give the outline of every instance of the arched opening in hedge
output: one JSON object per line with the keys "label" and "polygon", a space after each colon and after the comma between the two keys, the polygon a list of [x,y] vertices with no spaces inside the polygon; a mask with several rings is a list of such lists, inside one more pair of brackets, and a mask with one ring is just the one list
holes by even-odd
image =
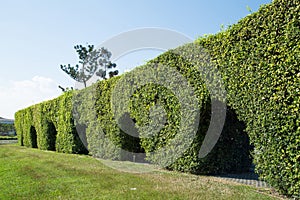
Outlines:
{"label": "arched opening in hedge", "polygon": [[56,145],[57,131],[53,122],[47,122],[47,128],[46,132],[47,130],[48,140],[48,150],[56,151]]}
{"label": "arched opening in hedge", "polygon": [[130,114],[127,112],[120,117],[118,121],[118,125],[120,129],[120,136],[118,137],[122,138],[121,143],[122,152],[121,155],[121,160],[128,161],[138,162],[142,163],[147,162],[146,159],[145,149],[141,146],[141,137],[138,130],[135,125],[136,121],[135,119],[130,117]]}
{"label": "arched opening in hedge", "polygon": [[31,126],[30,129],[30,133],[31,147],[34,148],[38,148],[37,141],[37,134],[36,130],[34,126]]}
{"label": "arched opening in hedge", "polygon": [[79,154],[88,154],[89,152],[87,148],[87,146],[88,146],[86,133],[87,125],[83,124],[76,124],[76,126],[73,118],[71,120],[73,126],[72,129],[72,133],[74,137],[75,144],[73,151]]}
{"label": "arched opening in hedge", "polygon": [[23,146],[24,146],[24,138],[23,134],[24,133],[20,134],[20,145]]}

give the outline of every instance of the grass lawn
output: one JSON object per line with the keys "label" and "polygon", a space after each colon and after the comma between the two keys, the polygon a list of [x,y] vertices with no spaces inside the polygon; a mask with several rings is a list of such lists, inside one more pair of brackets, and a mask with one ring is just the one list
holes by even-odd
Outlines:
{"label": "grass lawn", "polygon": [[257,188],[224,181],[218,178],[205,176],[198,176],[182,173],[170,172],[163,170],[157,170],[145,173],[132,173],[122,172],[108,167],[98,160],[88,156],[65,154],[22,147],[14,144],[0,146],[0,199],[121,199],[195,199],[235,199],[239,200],[244,199],[278,199],[269,195],[270,191],[266,189],[262,190]]}

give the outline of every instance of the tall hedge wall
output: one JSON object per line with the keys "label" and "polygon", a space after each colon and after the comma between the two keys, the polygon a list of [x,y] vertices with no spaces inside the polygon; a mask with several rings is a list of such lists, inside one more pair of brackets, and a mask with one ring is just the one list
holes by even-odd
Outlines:
{"label": "tall hedge wall", "polygon": [[[125,75],[120,79],[118,88],[115,88],[115,93],[123,95],[116,95],[113,106],[118,107],[122,111],[115,116],[117,120],[128,111],[130,117],[135,121],[138,135],[141,139],[141,147],[146,151],[146,160],[148,160],[171,169],[201,174],[218,173],[223,173],[237,171],[246,171],[251,163],[249,152],[250,147],[248,137],[243,131],[244,127],[243,123],[238,121],[233,111],[229,108],[223,112],[227,113],[225,126],[216,147],[204,158],[199,158],[198,154],[204,138],[210,124],[211,114],[211,98],[202,78],[203,74],[185,58],[177,54],[177,50],[167,52],[157,58]],[[192,97],[197,97],[195,103],[200,110],[199,123],[194,125],[197,112],[194,112],[193,107],[188,105],[193,103]],[[188,55],[191,45],[187,45],[179,49],[181,53],[185,50]],[[195,136],[189,136],[189,131],[196,126],[196,131]],[[160,106],[165,114],[165,122],[159,110]],[[187,105],[182,105],[180,101],[184,97]],[[193,95],[188,91],[187,87],[192,88]],[[133,87],[141,85],[137,90]],[[201,52],[198,56],[204,56]],[[180,72],[177,75],[174,71]],[[193,112],[187,112],[192,109]]]}
{"label": "tall hedge wall", "polygon": [[[256,170],[260,176],[282,193],[299,198],[300,184],[300,98],[300,65],[300,5],[299,0],[276,0],[271,4],[264,6],[257,12],[246,17],[238,23],[215,35],[200,38],[193,44],[189,44],[167,52],[146,64],[122,76],[99,82],[86,89],[65,94],[56,99],[32,106],[16,113],[15,123],[18,136],[21,145],[43,149],[54,149],[62,152],[75,153],[84,151],[80,138],[94,156],[122,160],[131,158],[139,153],[145,153],[148,161],[164,165],[161,161],[162,156],[168,157],[177,151],[183,151],[182,155],[166,165],[166,168],[197,173],[218,173],[245,169],[249,164],[249,152],[248,135],[254,147],[253,153]],[[215,102],[227,104],[225,124],[221,136],[213,150],[205,158],[199,158],[198,153],[209,124],[212,112],[211,105]],[[166,71],[160,71],[160,65],[179,72],[187,83],[186,87],[194,88],[191,96],[179,87],[175,90],[164,85],[152,81],[133,89],[128,87],[153,78],[153,73],[160,77]],[[200,111],[200,116],[189,112],[191,121],[183,121],[190,127],[193,117],[199,118],[199,126],[187,149],[173,145],[172,140],[180,141],[186,139],[184,133],[189,130],[180,127],[181,119],[189,119],[184,107],[177,95],[186,96],[186,104],[195,104]],[[210,89],[223,85],[216,79],[216,70],[220,73],[226,92],[227,102],[219,92],[212,93]],[[166,74],[164,80],[171,86],[178,82]],[[213,71],[207,72],[207,63],[212,63]],[[209,58],[202,56],[204,52],[196,51],[203,47]],[[160,154],[152,154],[161,151],[168,144],[168,148]],[[204,82],[208,76],[211,82]],[[196,101],[188,97],[196,96]],[[75,130],[75,125],[79,131],[79,136]],[[192,57],[196,62],[188,61]],[[247,135],[243,131],[245,126]]]}
{"label": "tall hedge wall", "polygon": [[300,4],[299,0],[275,0],[272,4],[264,6],[257,12],[244,18],[238,23],[230,27],[228,30],[212,36],[198,39],[197,43],[207,49],[221,72],[226,86],[228,105],[232,107],[238,115],[239,119],[245,122],[247,127],[246,131],[250,137],[252,143],[255,147],[254,152],[254,161],[256,165],[256,170],[263,179],[282,192],[299,198],[300,188],[300,70]]}
{"label": "tall hedge wall", "polygon": [[[162,157],[153,157],[153,153],[162,147],[178,133],[178,125],[180,122],[180,112],[178,102],[172,93],[168,92],[166,88],[147,84],[136,91],[131,102],[130,100],[127,114],[126,109],[121,113],[114,113],[114,106],[123,106],[125,96],[127,91],[122,88],[116,88],[116,84],[125,84],[124,79],[134,80],[131,76],[137,78],[142,77],[144,70],[149,70],[149,64],[138,68],[132,72],[118,77],[100,82],[84,90],[76,91],[73,98],[74,116],[77,127],[84,127],[79,134],[83,136],[85,133],[88,146],[89,152],[96,157],[118,160],[133,160],[133,156],[139,161],[147,160],[153,163],[164,165]],[[233,111],[228,108],[227,119],[227,123],[217,146],[207,158],[203,159],[198,159],[198,153],[209,124],[210,114],[210,102],[208,93],[201,81],[199,83],[194,80],[194,83],[199,85],[198,96],[203,95],[202,99],[197,102],[204,108],[199,126],[202,127],[197,133],[191,148],[183,152],[178,161],[164,167],[181,171],[206,174],[211,173],[222,173],[248,170],[251,163],[249,152],[250,149],[248,136],[243,132],[244,124],[238,121]],[[161,131],[151,137],[146,137],[152,132],[147,129],[146,132],[138,128],[142,126],[141,118],[149,120],[149,108],[160,100],[168,115],[167,119],[168,123]],[[113,102],[114,95],[113,92],[120,94]],[[136,124],[130,124],[129,120],[133,120]],[[158,93],[159,95],[158,99],[153,99]],[[173,156],[173,152],[169,152],[168,156]],[[172,146],[178,150],[178,146]]]}
{"label": "tall hedge wall", "polygon": [[16,130],[18,137],[19,144],[27,147],[31,147],[38,148],[44,150],[55,150],[59,152],[70,153],[86,153],[87,151],[77,134],[76,129],[74,125],[72,113],[72,93],[68,92],[55,99],[38,104],[32,106],[25,109],[19,111],[15,113],[15,124]]}

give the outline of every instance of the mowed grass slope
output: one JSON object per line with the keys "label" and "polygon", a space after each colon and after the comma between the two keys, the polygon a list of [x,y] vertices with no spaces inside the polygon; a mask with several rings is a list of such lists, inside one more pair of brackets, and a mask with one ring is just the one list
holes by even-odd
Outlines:
{"label": "mowed grass slope", "polygon": [[135,174],[123,172],[109,168],[100,161],[88,156],[56,153],[56,152],[43,151],[22,147],[15,145],[0,145],[0,199],[166,199],[239,199],[277,199],[259,192],[257,188],[227,182],[212,177],[198,176],[180,173],[158,170],[146,173]]}

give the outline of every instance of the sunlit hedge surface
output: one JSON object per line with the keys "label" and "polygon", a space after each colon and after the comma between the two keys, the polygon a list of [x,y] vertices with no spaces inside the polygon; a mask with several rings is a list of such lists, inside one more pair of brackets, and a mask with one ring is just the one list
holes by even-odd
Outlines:
{"label": "sunlit hedge surface", "polygon": [[300,187],[300,95],[300,4],[299,0],[277,0],[271,4],[263,7],[257,12],[244,18],[238,23],[232,26],[226,31],[204,38],[197,39],[197,43],[207,49],[221,72],[226,86],[228,105],[234,109],[238,116],[238,118],[246,123],[246,130],[251,139],[252,144],[255,146],[254,153],[254,161],[256,165],[256,170],[262,178],[285,194],[293,195],[299,197]]}
{"label": "sunlit hedge surface", "polygon": [[16,112],[15,117],[15,125],[18,137],[19,144],[29,147],[38,148],[44,150],[55,150],[59,152],[72,153],[86,153],[87,151],[83,145],[76,131],[73,120],[72,113],[72,93],[68,92],[55,99],[38,104],[32,106],[22,110]]}
{"label": "sunlit hedge surface", "polygon": [[[257,174],[281,192],[290,196],[299,197],[300,185],[300,77],[300,2],[296,0],[276,0],[271,4],[261,7],[259,11],[246,17],[236,24],[217,34],[199,38],[195,42],[164,53],[146,64],[118,77],[99,82],[83,90],[68,92],[53,100],[32,106],[17,112],[15,116],[15,123],[20,145],[70,153],[86,153],[85,144],[91,154],[97,157],[119,160],[130,160],[147,161],[161,165],[169,169],[203,174],[243,171],[247,169],[251,161],[249,154],[250,147],[248,135],[254,148],[253,153]],[[215,111],[226,116],[222,133],[215,146],[206,157],[200,158],[198,154],[210,125],[211,119]],[[188,135],[196,127],[194,136]],[[216,111],[214,105],[220,105],[220,109]],[[171,157],[177,153],[177,157]]]}

